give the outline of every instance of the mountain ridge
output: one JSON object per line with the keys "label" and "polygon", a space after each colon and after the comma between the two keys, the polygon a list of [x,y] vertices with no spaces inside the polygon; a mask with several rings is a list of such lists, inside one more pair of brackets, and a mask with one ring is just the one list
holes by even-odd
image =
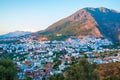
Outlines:
{"label": "mountain ridge", "polygon": [[1,35],[0,34],[0,38],[6,38],[19,37],[24,36],[28,34],[31,34],[33,32],[23,31],[13,31],[15,32],[11,32]]}
{"label": "mountain ridge", "polygon": [[57,34],[62,34],[61,38],[62,37],[66,38],[72,36],[77,36],[79,38],[83,38],[87,36],[104,37],[109,39],[113,41],[119,41],[120,39],[120,12],[119,12],[115,10],[102,7],[96,8],[89,7],[81,9],[69,16],[60,20],[53,24],[43,31],[38,32],[39,35],[44,35],[48,37],[49,38],[60,38],[60,35],[59,37],[56,37]]}

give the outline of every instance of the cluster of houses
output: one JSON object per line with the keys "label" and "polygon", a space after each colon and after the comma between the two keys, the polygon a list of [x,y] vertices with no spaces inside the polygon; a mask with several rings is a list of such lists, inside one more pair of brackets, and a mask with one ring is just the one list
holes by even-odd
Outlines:
{"label": "cluster of houses", "polygon": [[[94,62],[98,64],[120,61],[120,56],[119,52],[116,56],[111,56],[102,58],[100,57],[96,57],[96,55],[102,52],[109,51],[112,49],[105,49],[101,46],[106,46],[113,45],[113,43],[107,39],[104,39],[92,37],[91,38],[75,39],[70,38],[65,41],[41,41],[41,42],[34,40],[24,38],[19,41],[21,42],[17,43],[13,44],[14,43],[6,44],[0,44],[0,54],[2,54],[5,52],[9,54],[14,54],[13,59],[15,63],[17,63],[18,72],[18,76],[19,80],[23,80],[24,79],[28,76],[32,78],[34,80],[42,80],[43,78],[46,80],[52,75],[60,73],[63,73],[70,65],[74,60],[79,59],[83,57],[86,57],[88,61],[92,63]],[[16,56],[18,54],[21,56]]]}

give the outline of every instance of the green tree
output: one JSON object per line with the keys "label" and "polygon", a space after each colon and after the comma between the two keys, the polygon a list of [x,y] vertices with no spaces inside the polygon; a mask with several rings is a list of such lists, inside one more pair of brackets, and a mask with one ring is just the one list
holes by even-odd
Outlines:
{"label": "green tree", "polygon": [[83,59],[81,60],[79,60],[81,61],[77,64],[72,65],[65,73],[65,76],[66,80],[99,80],[99,76],[95,70],[96,66],[96,64],[90,64],[87,60]]}
{"label": "green tree", "polygon": [[16,66],[11,60],[7,59],[0,59],[0,80],[16,80],[17,78],[17,71]]}
{"label": "green tree", "polygon": [[60,66],[62,62],[63,61],[59,60],[55,62],[53,68],[54,69],[58,69],[59,68],[59,64]]}
{"label": "green tree", "polygon": [[77,61],[75,57],[73,57],[71,58],[72,64],[75,64]]}

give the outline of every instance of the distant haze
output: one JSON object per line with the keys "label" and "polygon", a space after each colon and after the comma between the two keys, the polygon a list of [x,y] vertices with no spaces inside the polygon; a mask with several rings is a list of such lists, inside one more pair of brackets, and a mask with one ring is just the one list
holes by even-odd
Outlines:
{"label": "distant haze", "polygon": [[0,0],[0,34],[2,34],[19,30],[22,31],[29,31],[33,32],[45,29],[46,28],[57,21],[68,16],[73,13],[82,8],[87,7],[106,7],[112,9],[114,9],[120,11],[120,6],[119,8],[120,2],[120,1],[110,0]]}

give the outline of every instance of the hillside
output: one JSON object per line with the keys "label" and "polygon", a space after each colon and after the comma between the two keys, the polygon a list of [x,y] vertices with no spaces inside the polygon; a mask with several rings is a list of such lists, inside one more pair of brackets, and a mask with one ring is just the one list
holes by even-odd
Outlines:
{"label": "hillside", "polygon": [[[68,18],[65,18],[55,23],[50,26],[45,30],[41,32],[41,31],[37,33],[40,34],[45,35],[50,38],[50,37],[54,38],[58,38],[63,37],[61,38],[66,38],[70,36],[78,36],[76,37],[81,38],[90,36],[101,37],[105,37],[114,41],[116,41],[120,40],[120,13],[114,10],[105,8],[103,7],[99,7],[101,8],[84,8],[67,17]],[[59,34],[61,35],[59,37],[55,37]]]}
{"label": "hillside", "polygon": [[114,63],[112,63],[102,64],[98,65],[98,68],[96,70],[98,71],[100,78],[100,80],[120,80],[120,63],[118,62]]}

